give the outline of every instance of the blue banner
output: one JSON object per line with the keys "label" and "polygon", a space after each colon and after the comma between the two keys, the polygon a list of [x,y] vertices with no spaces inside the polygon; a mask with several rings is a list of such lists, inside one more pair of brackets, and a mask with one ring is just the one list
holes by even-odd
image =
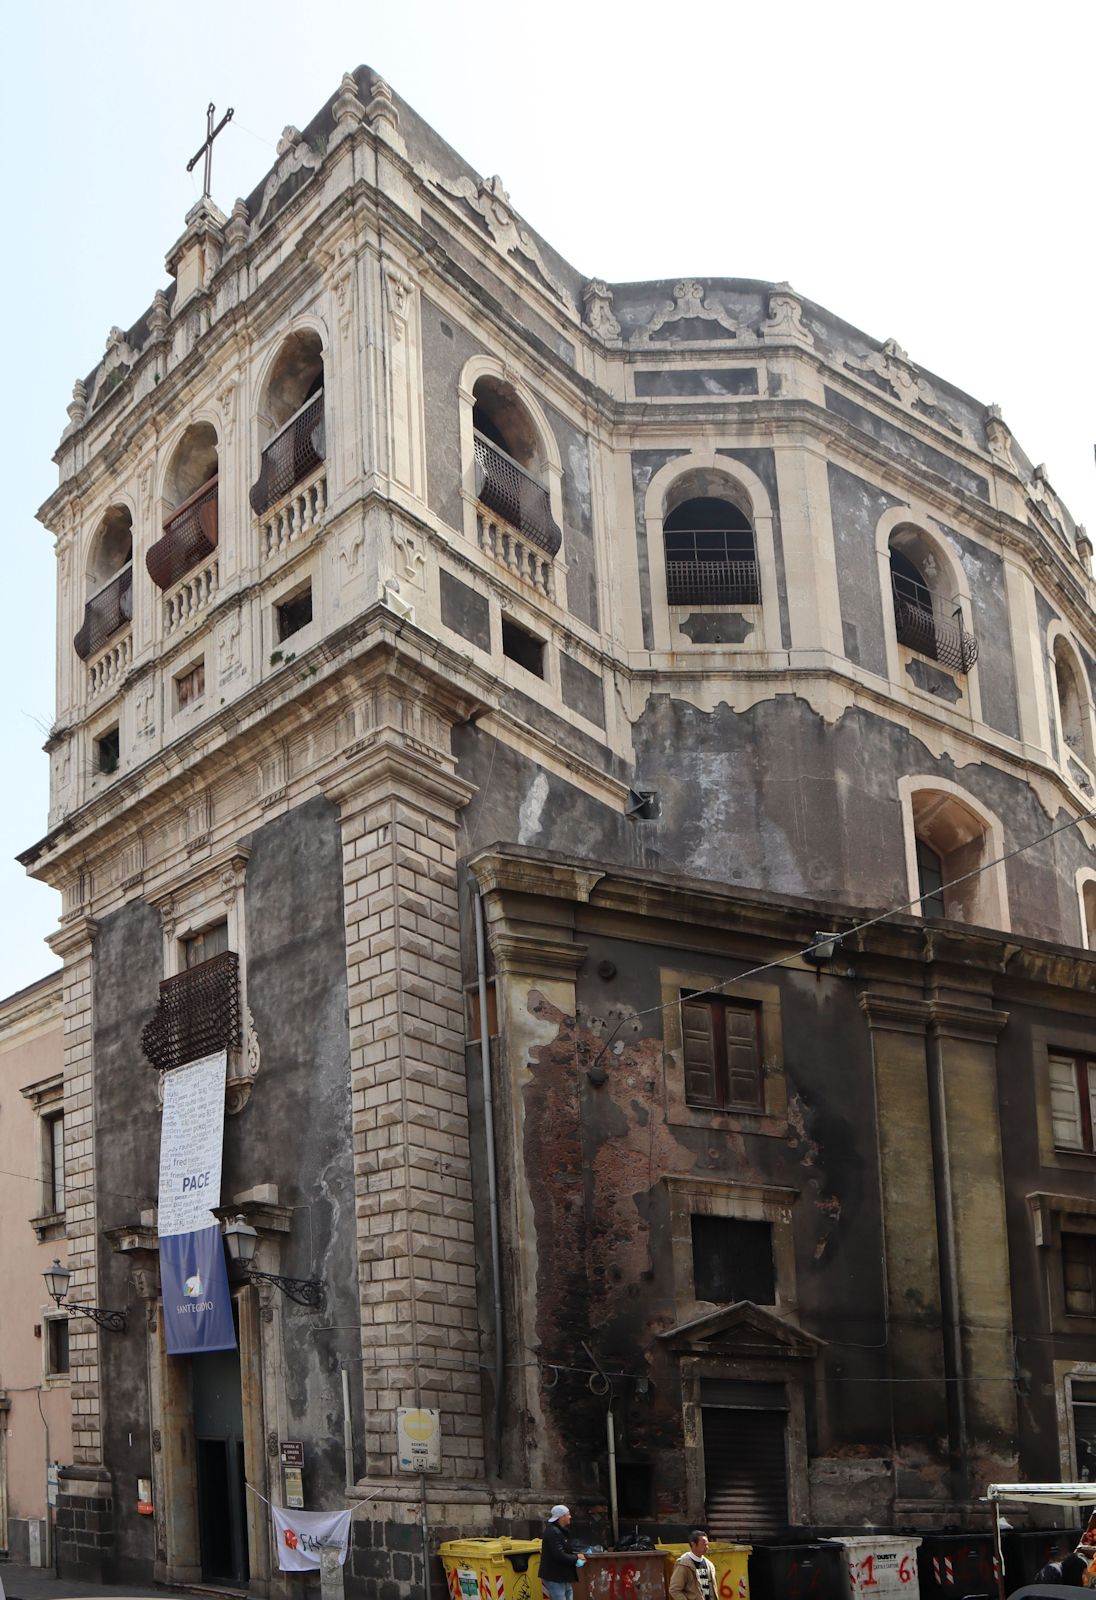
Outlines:
{"label": "blue banner", "polygon": [[219,1205],[227,1056],[222,1053],[170,1070],[165,1076],[161,1137],[158,1215],[159,1248],[167,1353],[178,1356],[237,1348],[221,1231],[212,1209]]}
{"label": "blue banner", "polygon": [[236,1349],[236,1341],[221,1229],[215,1224],[202,1230],[160,1239],[160,1266],[166,1341],[169,1355],[181,1355]]}

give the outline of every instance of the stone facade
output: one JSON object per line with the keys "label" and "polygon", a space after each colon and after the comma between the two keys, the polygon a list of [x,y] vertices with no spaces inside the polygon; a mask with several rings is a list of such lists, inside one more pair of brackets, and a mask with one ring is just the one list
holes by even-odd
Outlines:
{"label": "stone facade", "polygon": [[[44,520],[58,544],[58,688],[48,833],[22,859],[64,897],[54,948],[64,959],[67,1234],[75,1297],[130,1310],[124,1338],[86,1326],[74,1344],[72,1461],[62,1497],[64,1568],[143,1580],[244,1579],[259,1593],[284,1592],[261,1503],[252,1495],[218,1555],[201,1469],[203,1374],[165,1355],[155,1266],[156,1076],[139,1049],[162,980],[184,977],[200,940],[219,929],[238,962],[241,1036],[229,1059],[224,1195],[257,1228],[261,1269],[325,1284],[321,1318],[260,1280],[238,1281],[241,1476],[277,1500],[279,1440],[304,1441],[309,1506],[370,1499],[347,1575],[387,1596],[421,1588],[424,1550],[445,1531],[527,1530],[560,1497],[597,1526],[606,1506],[605,1409],[611,1397],[620,1435],[621,1514],[669,1533],[706,1514],[716,1530],[758,1538],[797,1529],[975,1525],[985,1481],[1080,1471],[1096,1323],[1084,1310],[1092,1228],[1092,1125],[1081,1110],[1092,1040],[1096,634],[1089,543],[999,415],[783,285],[733,279],[613,285],[581,277],[375,75],[360,67],[305,130],[286,128],[273,171],[227,215],[203,200],[167,258],[172,282],[75,388]],[[423,1482],[399,1470],[395,1421],[400,1405],[441,1412],[442,1473]],[[751,1427],[785,1463],[760,1500],[742,1503],[719,1443]],[[705,993],[711,1048],[756,1072],[747,1090],[698,1091],[687,1054]],[[749,1296],[720,1278],[733,1238],[761,1250]],[[803,958],[819,929],[843,935],[834,960]],[[153,1481],[155,1516],[134,1510],[134,1476]],[[486,971],[477,970],[476,906],[486,917]],[[481,1024],[498,1040],[481,1072]]]}

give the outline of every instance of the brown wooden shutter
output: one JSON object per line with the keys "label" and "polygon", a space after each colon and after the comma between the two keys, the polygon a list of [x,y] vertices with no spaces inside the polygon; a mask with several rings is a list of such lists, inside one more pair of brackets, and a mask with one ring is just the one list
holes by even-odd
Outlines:
{"label": "brown wooden shutter", "polygon": [[706,1526],[710,1537],[728,1540],[752,1539],[782,1535],[788,1526],[785,1448],[785,1411],[702,1407]]}
{"label": "brown wooden shutter", "polygon": [[758,1014],[754,1008],[726,1007],[724,1012],[728,1076],[728,1099],[729,1103],[763,1107],[758,1030]]}
{"label": "brown wooden shutter", "polygon": [[711,1005],[705,1003],[682,1000],[681,1008],[685,1087],[685,1098],[690,1104],[715,1107],[720,1104],[717,1078],[715,1040]]}

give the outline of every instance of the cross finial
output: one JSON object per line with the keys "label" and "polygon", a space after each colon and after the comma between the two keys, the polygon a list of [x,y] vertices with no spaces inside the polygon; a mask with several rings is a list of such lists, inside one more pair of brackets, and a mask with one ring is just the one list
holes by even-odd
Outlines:
{"label": "cross finial", "polygon": [[213,141],[234,115],[234,109],[230,107],[215,128],[213,122],[216,107],[211,101],[207,108],[207,135],[205,141],[187,164],[187,173],[191,172],[199,160],[204,156],[204,174],[203,199],[209,198],[211,186],[211,166]]}

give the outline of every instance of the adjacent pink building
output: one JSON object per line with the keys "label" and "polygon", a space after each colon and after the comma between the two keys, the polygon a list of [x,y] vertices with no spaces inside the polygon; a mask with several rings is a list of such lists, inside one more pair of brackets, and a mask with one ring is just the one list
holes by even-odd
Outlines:
{"label": "adjacent pink building", "polygon": [[41,1276],[55,1256],[65,1261],[65,1220],[62,997],[59,971],[0,1001],[0,1278],[3,1289],[0,1316],[0,1546],[12,1559],[47,1563],[48,1556],[47,1464],[71,1459],[68,1317],[50,1301]]}

